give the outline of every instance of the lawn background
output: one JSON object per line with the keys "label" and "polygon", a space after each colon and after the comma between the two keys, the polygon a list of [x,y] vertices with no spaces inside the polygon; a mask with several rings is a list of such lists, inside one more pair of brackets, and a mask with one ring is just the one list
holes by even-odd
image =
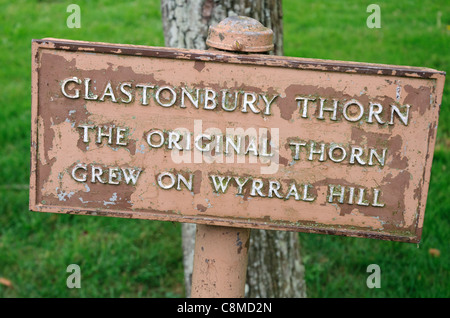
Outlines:
{"label": "lawn background", "polygon": [[[81,8],[81,29],[70,29],[66,26],[67,6],[74,1],[14,1],[0,0],[0,279],[0,297],[184,297],[180,224],[175,223],[28,212],[28,197],[30,138],[31,39],[50,37],[80,40],[164,46],[159,0],[120,1],[77,1]],[[442,105],[421,245],[365,239],[300,233],[299,237],[306,270],[307,293],[309,297],[450,297],[450,212],[450,89],[447,78]],[[376,1],[381,9],[381,29],[368,29],[366,7],[374,1],[298,1],[283,1],[285,55],[315,58],[429,67],[450,73],[450,6],[448,1]],[[81,268],[81,289],[67,289],[66,284],[66,266],[77,263]],[[368,264],[378,264],[381,268],[381,289],[369,289],[366,285]]]}

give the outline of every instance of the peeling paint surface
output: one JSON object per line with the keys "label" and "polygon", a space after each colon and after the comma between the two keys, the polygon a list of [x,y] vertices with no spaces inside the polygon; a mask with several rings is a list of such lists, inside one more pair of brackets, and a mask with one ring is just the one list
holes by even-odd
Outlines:
{"label": "peeling paint surface", "polygon": [[[226,52],[173,49],[49,39],[32,41],[32,124],[30,196],[30,209],[34,211],[96,215],[185,222],[366,237],[411,242],[420,242],[445,73],[434,70],[408,67],[256,55],[240,55]],[[273,174],[260,173],[271,164],[244,156],[241,162],[193,162],[176,162],[167,145],[151,148],[148,135],[155,130],[170,132],[182,128],[194,133],[200,119],[203,131],[214,128],[224,132],[229,128],[266,129],[274,141],[273,129],[277,129],[279,142],[279,166]],[[181,88],[202,90],[216,93],[216,103],[220,103],[222,90],[227,89],[229,101],[235,95],[248,101],[232,112],[223,108],[207,109],[213,102],[200,101],[196,108],[185,94],[185,107],[181,106]],[[158,176],[163,171],[193,179],[189,192],[180,181],[168,190],[159,186]],[[215,191],[211,175],[230,177],[230,185],[224,193]],[[339,151],[333,154],[336,160],[320,159],[322,144],[327,157],[336,145],[348,151],[346,159],[338,163]],[[374,164],[368,165],[370,148],[377,149],[380,158],[382,149],[387,149],[383,160],[373,157]],[[135,85],[148,85],[147,106],[141,91]],[[286,198],[291,183],[296,183],[298,193]],[[294,159],[295,143],[301,144],[298,159]],[[338,103],[335,121],[331,108],[335,99]],[[359,119],[357,104],[353,100],[357,101],[365,108]],[[131,102],[119,86],[128,82],[122,89],[132,95]],[[178,95],[171,106],[171,88]],[[109,144],[107,127],[113,127],[111,140]],[[81,80],[69,82],[64,86],[63,81],[74,77]],[[359,149],[364,149],[366,157],[357,157]],[[304,106],[305,97],[310,99],[306,113]],[[340,202],[339,189],[347,191]],[[121,139],[119,127],[126,127]],[[336,191],[330,202],[330,188]],[[255,95],[259,104],[250,104]],[[241,187],[234,177],[242,182],[249,180]],[[249,148],[250,140],[245,139],[245,146]],[[272,100],[271,109],[264,107]],[[374,104],[382,105],[383,113],[378,108]],[[269,143],[270,152],[276,147]],[[164,177],[167,185],[171,178]],[[62,91],[63,85],[69,98]]]}

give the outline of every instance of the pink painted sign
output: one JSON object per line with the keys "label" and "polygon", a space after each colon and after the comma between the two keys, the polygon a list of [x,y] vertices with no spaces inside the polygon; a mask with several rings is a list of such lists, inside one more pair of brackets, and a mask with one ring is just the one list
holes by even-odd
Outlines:
{"label": "pink painted sign", "polygon": [[259,55],[242,55],[224,52],[174,49],[50,39],[33,40],[32,64],[32,123],[30,209],[34,211],[97,215],[343,235],[413,242],[418,242],[421,236],[445,73],[432,69]]}

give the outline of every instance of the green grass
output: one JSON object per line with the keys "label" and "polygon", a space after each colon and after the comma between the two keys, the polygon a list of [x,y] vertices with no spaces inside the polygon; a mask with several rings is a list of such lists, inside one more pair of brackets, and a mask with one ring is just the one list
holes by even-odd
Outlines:
{"label": "green grass", "polygon": [[[30,120],[30,55],[31,39],[49,37],[94,41],[164,46],[159,1],[79,1],[82,15],[80,30],[66,28],[67,6],[73,1],[14,1],[0,0],[0,241],[0,276],[11,281],[13,288],[0,284],[0,297],[180,297],[184,296],[180,225],[172,223],[28,212],[28,199]],[[306,269],[306,278],[309,297],[449,297],[450,231],[450,113],[448,109],[450,89],[448,82],[445,86],[422,241],[420,245],[353,238],[307,234],[299,234]],[[317,58],[429,67],[450,72],[450,8],[447,1],[377,1],[381,8],[382,29],[366,28],[366,8],[370,1],[291,1],[284,1],[285,55]],[[80,265],[82,273],[82,289],[66,289],[66,267],[73,263]],[[381,266],[381,289],[366,288],[367,266],[374,263]],[[429,248],[439,249],[440,257],[429,254]],[[441,27],[437,27],[437,13],[442,12]]]}

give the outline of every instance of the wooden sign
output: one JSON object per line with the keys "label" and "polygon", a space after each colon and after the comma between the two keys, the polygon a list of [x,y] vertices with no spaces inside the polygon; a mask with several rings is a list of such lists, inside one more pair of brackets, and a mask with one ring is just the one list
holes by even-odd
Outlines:
{"label": "wooden sign", "polygon": [[431,69],[221,52],[190,50],[45,39],[32,42],[32,123],[30,209],[36,211],[187,222],[241,227],[334,234],[413,242],[418,242],[421,236],[445,73]]}

